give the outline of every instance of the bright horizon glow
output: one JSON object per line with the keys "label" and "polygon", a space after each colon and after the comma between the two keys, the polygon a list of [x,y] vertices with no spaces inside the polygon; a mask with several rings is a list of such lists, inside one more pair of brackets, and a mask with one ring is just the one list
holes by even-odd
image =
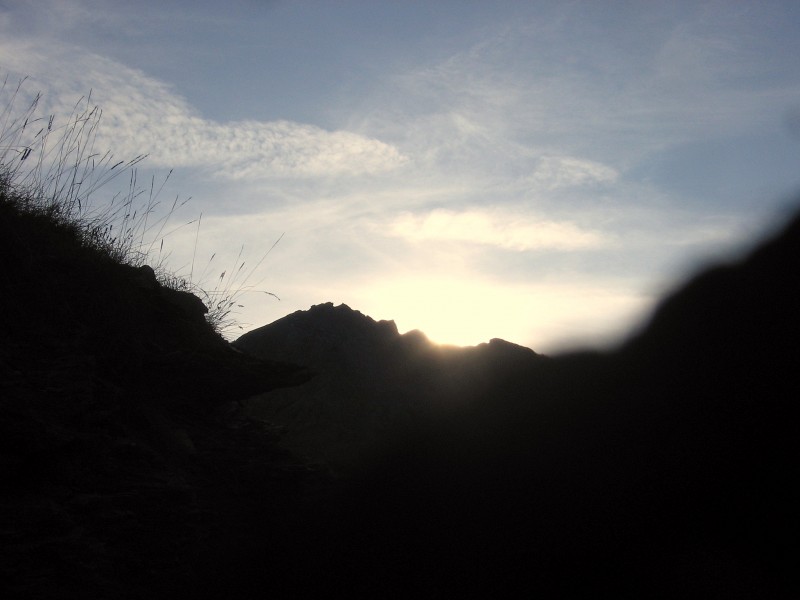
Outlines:
{"label": "bright horizon glow", "polygon": [[[701,265],[759,237],[796,198],[800,184],[800,4],[776,0],[759,3],[704,1],[615,5],[591,1],[376,3],[365,0],[256,2],[76,0],[6,2],[0,9],[0,72],[14,86],[18,77],[29,76],[20,104],[42,91],[42,112],[63,123],[78,99],[89,92],[104,112],[96,147],[121,159],[150,154],[140,169],[141,182],[176,169],[162,200],[192,197],[165,242],[170,267],[184,274],[207,272],[206,287],[234,264],[241,248],[249,269],[283,233],[283,239],[243,288],[237,335],[318,303],[342,302],[376,319],[394,319],[400,329],[419,329],[438,342],[473,345],[498,336],[545,354],[577,345],[604,345],[623,338],[648,314],[656,300]],[[179,226],[204,214],[196,251],[196,229]]]}
{"label": "bright horizon glow", "polygon": [[[601,344],[611,342],[620,328],[633,327],[632,316],[642,317],[650,299],[619,295],[612,290],[572,287],[565,285],[518,285],[508,289],[494,281],[473,281],[445,276],[435,278],[414,277],[373,283],[351,295],[361,312],[379,320],[376,311],[391,315],[401,333],[419,329],[434,343],[472,347],[498,337],[524,346],[534,340],[533,347],[557,350],[570,347],[589,328],[599,309],[604,313],[604,327],[590,327],[596,331],[594,342]],[[519,325],[532,319],[538,324],[529,331],[522,330]]]}

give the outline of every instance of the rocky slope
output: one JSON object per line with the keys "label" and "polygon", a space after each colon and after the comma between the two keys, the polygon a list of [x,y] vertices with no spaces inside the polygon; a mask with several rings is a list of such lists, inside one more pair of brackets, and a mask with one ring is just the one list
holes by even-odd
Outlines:
{"label": "rocky slope", "polygon": [[[800,381],[799,359],[800,317],[795,305],[800,287],[800,215],[779,234],[742,259],[707,270],[665,299],[643,330],[613,353],[580,353],[549,359],[529,357],[474,388],[470,383],[454,410],[430,413],[396,436],[378,457],[347,478],[347,486],[317,529],[335,543],[327,556],[329,585],[340,585],[360,596],[442,597],[528,593],[560,597],[686,598],[794,598],[799,592],[792,562],[797,495],[791,483],[799,450],[793,419]],[[311,314],[341,313],[403,346],[389,324],[373,325],[344,307],[326,306],[293,317],[280,325],[287,339],[296,339]],[[434,364],[423,341],[417,340],[424,365]],[[474,374],[468,367],[454,372],[458,378]],[[333,352],[347,354],[347,344]]]}
{"label": "rocky slope", "polygon": [[578,353],[549,360],[535,371],[519,370],[465,410],[411,434],[388,460],[360,479],[346,503],[349,518],[364,524],[353,536],[352,553],[364,558],[355,577],[373,594],[387,588],[433,597],[476,593],[511,594],[520,588],[558,597],[739,598],[792,598],[799,592],[792,558],[798,496],[791,481],[797,471],[798,441],[794,415],[800,387],[800,317],[796,305],[800,284],[800,215],[777,236],[740,261],[705,271],[664,301],[643,331],[616,352],[606,354]]}
{"label": "rocky slope", "polygon": [[[24,214],[0,197],[0,253],[4,260],[4,275],[0,280],[0,595],[5,598],[135,598],[179,595],[206,587],[204,581],[227,565],[226,548],[271,533],[278,546],[285,524],[301,504],[304,486],[315,487],[315,473],[277,446],[275,431],[236,412],[236,402],[258,392],[303,381],[308,377],[297,367],[255,359],[232,349],[204,320],[204,306],[194,295],[161,287],[148,267],[137,269],[119,264],[81,244],[77,230],[56,226],[44,217]],[[263,524],[258,535],[253,530],[256,522]],[[275,516],[265,519],[264,512],[272,510]]]}
{"label": "rocky slope", "polygon": [[307,366],[315,374],[308,383],[253,397],[246,402],[247,413],[280,425],[284,431],[282,443],[294,452],[329,466],[336,471],[360,468],[386,446],[387,440],[409,429],[415,429],[435,415],[448,413],[483,395],[498,384],[507,373],[522,369],[535,370],[543,358],[529,349],[496,339],[487,344],[465,348],[442,346],[431,343],[419,330],[400,335],[393,321],[376,321],[346,306],[327,303],[294,313],[242,336],[232,345],[250,354],[267,360],[284,360]]}

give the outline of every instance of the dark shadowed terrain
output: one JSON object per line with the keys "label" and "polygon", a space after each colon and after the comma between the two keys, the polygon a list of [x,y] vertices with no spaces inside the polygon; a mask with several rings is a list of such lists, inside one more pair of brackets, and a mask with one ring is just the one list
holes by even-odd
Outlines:
{"label": "dark shadowed terrain", "polygon": [[280,426],[284,432],[281,443],[295,453],[326,464],[334,470],[351,472],[362,468],[385,449],[386,441],[406,431],[419,429],[435,417],[441,418],[486,395],[505,377],[521,370],[534,372],[547,359],[526,348],[497,339],[475,347],[440,346],[430,342],[419,330],[400,335],[393,321],[376,321],[345,305],[335,306],[329,303],[295,313],[241,336],[233,345],[244,352],[268,360],[281,360],[304,365],[314,372],[314,377],[304,384],[253,397],[246,402],[246,413]]}
{"label": "dark shadowed terrain", "polygon": [[269,425],[243,418],[236,402],[258,392],[307,380],[308,375],[299,367],[256,360],[232,349],[204,320],[204,306],[195,296],[161,287],[149,268],[136,269],[116,263],[81,244],[79,232],[37,215],[23,214],[3,199],[0,203],[0,251],[5,265],[0,284],[0,598],[150,598],[199,591],[205,579],[226,568],[230,547],[248,544],[255,516],[270,535],[276,556],[290,534],[282,531],[302,505],[306,490],[316,487],[316,472],[276,446],[277,435]]}
{"label": "dark shadowed terrain", "polygon": [[648,325],[616,351],[547,358],[500,340],[466,349],[436,347],[418,333],[399,335],[392,322],[376,322],[345,306],[319,305],[252,332],[229,345],[208,327],[197,299],[159,286],[149,270],[120,266],[76,245],[71,233],[0,203],[0,245],[5,269],[0,288],[0,591],[6,598],[296,597],[304,592],[376,597],[509,596],[520,591],[545,597],[796,598],[795,564],[797,441],[792,408],[800,390],[798,291],[800,287],[800,217],[741,261],[708,270],[665,299]]}
{"label": "dark shadowed terrain", "polygon": [[798,497],[792,487],[798,453],[793,406],[798,396],[800,320],[796,306],[800,280],[800,218],[795,218],[785,231],[740,262],[707,270],[666,299],[642,333],[611,354],[575,353],[506,375],[488,392],[459,412],[404,440],[398,452],[362,479],[362,488],[352,496],[352,514],[366,525],[354,545],[370,560],[362,572],[378,574],[367,585],[404,589],[412,594],[449,595],[453,590],[511,592],[516,586],[569,596],[771,598],[792,597],[797,590],[792,555]]}

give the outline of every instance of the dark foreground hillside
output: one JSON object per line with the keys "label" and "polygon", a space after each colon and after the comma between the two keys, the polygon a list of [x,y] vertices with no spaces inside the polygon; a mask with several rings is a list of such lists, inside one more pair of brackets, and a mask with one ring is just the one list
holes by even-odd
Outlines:
{"label": "dark foreground hillside", "polygon": [[193,295],[159,286],[151,269],[123,266],[80,243],[77,229],[54,225],[50,219],[20,212],[3,198],[0,202],[0,255],[4,259],[0,288],[0,598],[147,598],[194,593],[218,571],[226,571],[230,547],[248,545],[254,515],[269,529],[275,556],[283,556],[289,533],[281,533],[299,510],[306,490],[318,487],[320,476],[276,446],[277,435],[267,425],[242,418],[236,402],[258,392],[307,380],[303,369],[251,358],[235,351],[205,323],[203,304]]}
{"label": "dark foreground hillside", "polygon": [[[125,268],[75,244],[74,235],[0,203],[0,248],[5,276],[0,278],[0,596],[4,598],[298,597],[313,592],[358,597],[508,596],[521,590],[531,597],[796,598],[793,557],[798,451],[792,410],[798,390],[800,216],[777,237],[737,264],[711,269],[666,299],[644,331],[613,354],[576,354],[549,360],[499,342],[442,357],[419,336],[401,339],[345,307],[322,306],[311,321],[330,333],[330,340],[298,325],[296,319],[271,330],[294,329],[304,350],[296,354],[287,342],[285,359],[319,371],[312,397],[295,398],[303,410],[291,412],[281,431],[240,409],[270,402],[265,392],[307,382],[308,372],[284,364],[279,348],[261,344],[262,358],[253,358],[228,346],[205,322],[197,298],[159,286],[148,269]],[[436,402],[449,397],[447,409],[416,412],[402,427],[383,430],[359,468],[332,479],[323,468],[297,458],[278,442],[300,431],[294,440],[309,441],[309,432],[321,430],[303,417],[332,422],[334,432],[357,426],[360,435],[376,420],[355,414],[380,409],[379,425],[395,417],[406,389]],[[323,391],[336,393],[337,409],[328,413],[319,409]],[[315,339],[333,346],[333,352],[314,350]],[[340,392],[349,388],[357,402],[349,406]],[[330,440],[324,439],[313,448],[322,454]]]}
{"label": "dark foreground hillside", "polygon": [[350,541],[366,590],[401,589],[409,596],[487,593],[507,595],[520,588],[555,597],[714,598],[792,598],[799,592],[794,561],[798,498],[793,481],[797,474],[798,441],[795,412],[800,386],[800,315],[797,302],[800,285],[800,220],[797,216],[782,233],[739,263],[712,268],[666,299],[643,332],[614,353],[565,356],[508,377],[466,410],[401,441],[395,454],[361,480],[361,487],[349,497],[350,516],[362,525]]}
{"label": "dark foreground hillside", "polygon": [[[794,598],[798,588],[792,559],[798,497],[793,488],[798,451],[793,408],[800,388],[800,316],[796,308],[800,282],[800,217],[741,262],[710,269],[667,298],[641,333],[613,353],[577,353],[549,360],[532,356],[499,373],[488,367],[488,355],[465,369],[435,358],[423,345],[409,355],[466,381],[456,410],[429,414],[413,427],[385,438],[383,458],[351,479],[337,504],[316,527],[334,547],[318,547],[330,569],[312,573],[330,586],[341,586],[362,596],[397,595],[407,597],[509,596],[523,590],[546,597],[705,598]],[[316,327],[316,314],[339,312],[338,317],[365,323],[345,308],[328,306],[291,316],[242,340],[241,346],[269,352],[271,339],[302,346],[307,329]],[[385,323],[372,328],[393,341],[401,370],[415,363],[396,348],[406,346]],[[292,403],[276,405],[276,417],[298,406],[316,419],[315,399],[295,397]],[[353,350],[344,342],[333,351],[335,367],[346,372]],[[385,402],[385,390],[396,390],[385,375],[370,383],[376,388],[375,403]],[[375,360],[388,346],[368,344],[361,360]],[[431,382],[410,377],[403,389],[419,391]],[[315,388],[316,397],[341,398],[330,389]],[[328,340],[307,351],[319,361]],[[476,370],[488,375],[474,385]],[[439,399],[452,400],[441,386]]]}

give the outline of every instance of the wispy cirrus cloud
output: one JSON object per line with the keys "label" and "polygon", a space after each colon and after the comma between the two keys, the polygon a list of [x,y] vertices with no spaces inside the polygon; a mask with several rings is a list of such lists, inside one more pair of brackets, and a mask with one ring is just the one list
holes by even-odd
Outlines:
{"label": "wispy cirrus cloud", "polygon": [[26,85],[28,95],[43,91],[42,110],[64,118],[80,99],[91,91],[91,102],[103,108],[103,117],[97,143],[106,148],[112,148],[116,155],[136,155],[147,152],[152,167],[195,167],[204,169],[220,178],[238,180],[348,176],[389,171],[405,163],[407,159],[396,147],[374,138],[345,130],[329,131],[316,126],[283,120],[271,121],[240,121],[223,123],[204,118],[168,86],[138,70],[75,47],[53,44],[34,40],[10,38],[0,43],[0,66],[21,76],[30,75],[32,79]]}
{"label": "wispy cirrus cloud", "polygon": [[[456,164],[465,170],[501,171],[506,174],[524,170],[543,156],[581,157],[599,161],[618,171],[647,160],[654,153],[699,139],[756,131],[776,124],[800,88],[768,77],[773,65],[772,49],[755,46],[748,33],[752,15],[704,8],[684,21],[677,21],[668,9],[653,10],[646,20],[635,10],[622,22],[604,22],[604,11],[579,2],[543,12],[548,16],[489,28],[481,39],[444,58],[417,65],[386,79],[373,96],[362,101],[370,109],[359,130],[379,132],[400,145],[432,146],[427,156],[448,167]],[[588,25],[586,11],[598,18],[597,25]]]}
{"label": "wispy cirrus cloud", "polygon": [[587,160],[569,156],[553,156],[543,155],[536,163],[534,171],[529,180],[534,187],[551,190],[559,188],[597,184],[610,184],[616,182],[619,177],[618,171],[608,166],[596,161]]}
{"label": "wispy cirrus cloud", "polygon": [[611,241],[600,232],[584,229],[570,222],[531,218],[526,215],[490,210],[473,209],[462,211],[439,209],[423,214],[405,213],[396,218],[387,229],[391,234],[412,242],[457,242],[490,246],[513,251],[524,251],[545,249],[568,250],[586,249],[606,245]]}

